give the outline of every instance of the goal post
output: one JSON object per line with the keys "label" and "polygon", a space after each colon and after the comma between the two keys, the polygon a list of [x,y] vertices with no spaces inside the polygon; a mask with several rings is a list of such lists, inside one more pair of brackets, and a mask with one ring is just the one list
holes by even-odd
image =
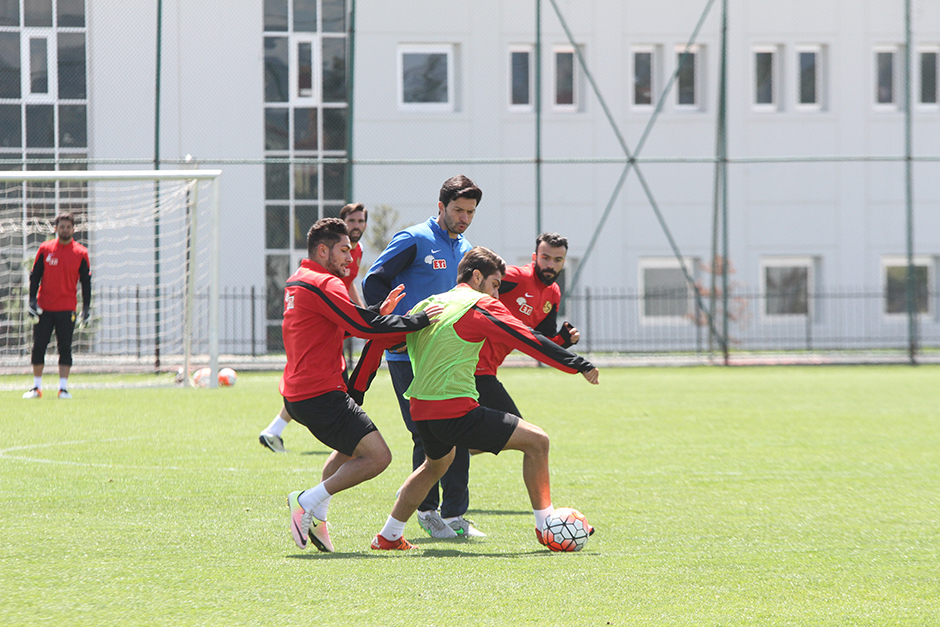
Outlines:
{"label": "goal post", "polygon": [[216,386],[219,366],[219,310],[220,184],[221,170],[182,170],[0,171],[0,365],[18,365],[27,359],[32,347],[32,325],[26,315],[30,271],[40,243],[55,236],[52,221],[59,213],[72,212],[75,217],[75,240],[89,249],[92,277],[92,321],[86,330],[76,330],[72,345],[76,363],[142,370],[182,367],[189,374],[193,360],[207,361],[212,371],[208,384]]}

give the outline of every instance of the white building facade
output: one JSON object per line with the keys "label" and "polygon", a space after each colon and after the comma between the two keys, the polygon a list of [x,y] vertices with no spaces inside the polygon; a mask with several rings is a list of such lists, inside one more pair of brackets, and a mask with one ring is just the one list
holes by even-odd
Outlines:
{"label": "white building facade", "polygon": [[[711,260],[715,252],[715,162],[721,87],[722,4],[699,1],[543,0],[539,17],[534,2],[405,0],[393,3],[364,0],[163,0],[160,30],[156,2],[141,0],[11,0],[0,5],[0,149],[8,163],[40,157],[87,160],[90,168],[151,167],[156,150],[166,168],[192,154],[202,167],[222,167],[222,285],[266,294],[255,321],[255,350],[278,351],[281,283],[304,255],[306,229],[318,217],[336,215],[347,199],[397,210],[400,228],[434,215],[440,182],[457,172],[469,175],[485,192],[467,239],[498,251],[510,264],[529,261],[537,231],[556,231],[570,238],[568,285],[578,276],[565,313],[592,338],[594,350],[692,350],[703,346],[700,305],[709,306]],[[904,1],[821,0],[780,3],[729,0],[727,19],[727,237],[733,340],[742,348],[903,347],[907,337],[906,273],[908,241],[905,123],[912,127],[912,216],[918,332],[924,344],[940,345],[940,198],[939,3],[912,0],[912,47],[906,48]],[[697,304],[678,260],[703,287]],[[159,98],[156,90],[158,30],[161,38]],[[905,56],[910,58],[910,83],[905,83]]]}

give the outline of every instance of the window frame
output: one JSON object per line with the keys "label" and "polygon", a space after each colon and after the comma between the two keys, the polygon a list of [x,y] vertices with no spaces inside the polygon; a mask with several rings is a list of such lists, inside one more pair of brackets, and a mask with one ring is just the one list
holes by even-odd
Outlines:
{"label": "window frame", "polygon": [[[512,44],[508,47],[507,56],[508,67],[507,71],[508,79],[507,104],[509,112],[514,112],[525,113],[534,111],[535,89],[534,62],[535,48],[533,44]],[[514,75],[513,54],[524,53],[528,55],[528,84],[527,89],[528,99],[528,103],[524,104],[517,104],[513,102]]]}
{"label": "window frame", "polygon": [[[917,79],[915,84],[916,94],[916,98],[914,102],[919,110],[928,111],[935,111],[940,110],[940,44],[922,45],[916,48],[916,62],[914,65]],[[923,64],[922,55],[931,54],[935,55],[935,102],[925,102],[922,100],[923,94]]]}
{"label": "window frame", "polygon": [[[397,102],[399,110],[409,112],[448,113],[456,111],[456,44],[428,43],[420,43],[416,44],[399,44],[397,50]],[[435,103],[419,102],[404,102],[404,55],[409,54],[442,54],[446,55],[447,85],[447,101]]]}
{"label": "window frame", "polygon": [[[317,33],[291,33],[288,37],[288,72],[289,88],[288,95],[291,105],[315,106],[321,104],[322,76],[321,69],[322,61],[321,38]],[[298,51],[300,44],[308,44],[311,48],[311,96],[301,96],[299,92],[300,60]]]}
{"label": "window frame", "polygon": [[[553,46],[551,52],[551,83],[552,87],[551,96],[552,110],[561,113],[576,113],[581,111],[582,90],[581,85],[581,70],[578,55],[583,53],[581,47],[567,44]],[[557,103],[558,89],[558,79],[557,64],[559,54],[572,54],[572,104],[561,104]]]}
{"label": "window frame", "polygon": [[[902,99],[904,95],[901,90],[900,63],[903,47],[899,45],[878,45],[873,47],[872,56],[872,86],[873,108],[877,111],[899,111],[903,106]],[[879,91],[880,81],[878,56],[884,53],[890,53],[892,57],[891,71],[892,75],[892,100],[888,102],[879,102]]]}
{"label": "window frame", "polygon": [[[660,58],[661,54],[658,46],[650,44],[651,45],[635,45],[630,48],[630,73],[631,78],[630,101],[632,109],[643,111],[650,111],[655,109],[659,101],[661,86],[660,70],[661,64]],[[638,54],[650,54],[650,103],[636,103],[636,58]]]}
{"label": "window frame", "polygon": [[[782,101],[781,61],[781,51],[779,45],[771,44],[761,44],[752,46],[751,51],[752,70],[751,74],[752,82],[752,110],[760,112],[776,112],[780,110]],[[758,88],[759,90],[757,71],[758,71],[757,54],[771,54],[771,101],[767,103],[758,102]]]}
{"label": "window frame", "polygon": [[[761,258],[759,265],[760,297],[762,305],[760,309],[760,316],[762,321],[767,322],[813,321],[815,317],[815,310],[814,301],[816,286],[816,271],[817,261],[815,257],[801,256],[769,256]],[[807,301],[807,313],[769,313],[767,309],[769,302],[769,297],[767,283],[766,270],[770,268],[798,268],[805,267],[807,271],[806,293]]]}
{"label": "window frame", "polygon": [[681,262],[674,257],[640,257],[638,265],[638,318],[641,325],[678,326],[688,324],[693,324],[696,312],[695,296],[692,286],[686,282],[686,313],[677,315],[650,315],[646,313],[646,303],[647,299],[645,275],[645,270],[668,269],[681,271],[681,265],[685,266],[695,282],[699,262],[697,258],[683,256]]}
{"label": "window frame", "polygon": [[[908,263],[906,255],[884,255],[881,260],[880,268],[881,284],[882,314],[887,321],[902,321],[907,319],[909,313],[905,311],[895,313],[887,311],[888,300],[888,267],[906,267]],[[936,285],[936,258],[929,255],[914,255],[913,260],[913,266],[925,266],[927,270],[927,279],[926,283],[927,293],[927,312],[917,312],[918,318],[924,320],[932,318],[936,315],[936,307],[934,302],[937,298]]]}
{"label": "window frame", "polygon": [[[705,110],[705,47],[700,44],[694,44],[690,46],[683,44],[675,47],[674,62],[675,87],[674,91],[675,97],[673,104],[675,110],[683,112],[701,112]],[[692,55],[694,59],[693,77],[694,100],[693,104],[683,104],[679,102],[680,95],[679,56],[685,53]]]}
{"label": "window frame", "polygon": [[[813,112],[824,111],[826,107],[826,102],[824,89],[826,61],[825,46],[818,44],[803,44],[795,47],[795,77],[794,108],[798,111]],[[815,79],[816,103],[805,103],[801,102],[803,70],[800,60],[800,55],[808,53],[814,54],[816,58],[816,74]]]}

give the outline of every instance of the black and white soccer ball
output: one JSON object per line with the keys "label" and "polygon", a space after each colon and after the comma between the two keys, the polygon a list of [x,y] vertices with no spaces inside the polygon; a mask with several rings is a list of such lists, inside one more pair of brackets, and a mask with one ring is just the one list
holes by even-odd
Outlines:
{"label": "black and white soccer ball", "polygon": [[580,511],[570,508],[558,508],[546,519],[542,533],[545,545],[552,551],[559,552],[573,552],[582,550],[586,544],[590,535],[591,527],[584,516]]}

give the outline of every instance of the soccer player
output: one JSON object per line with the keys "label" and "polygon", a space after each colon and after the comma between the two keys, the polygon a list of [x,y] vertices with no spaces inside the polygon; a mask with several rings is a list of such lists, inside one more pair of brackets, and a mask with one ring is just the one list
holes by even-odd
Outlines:
{"label": "soccer player", "polygon": [[[471,246],[463,235],[471,223],[483,193],[467,176],[459,175],[444,181],[439,193],[438,214],[421,223],[397,233],[372,265],[363,282],[363,295],[368,304],[380,303],[395,285],[404,284],[408,294],[395,310],[403,314],[419,301],[432,295],[450,290],[456,283],[458,264]],[[428,494],[418,509],[418,523],[431,537],[484,536],[464,515],[469,508],[469,451],[461,448],[456,453],[454,462],[440,483],[429,487]],[[413,444],[413,468],[419,467],[425,458],[422,442],[416,430],[404,392],[412,382],[413,374],[408,352],[386,352],[386,360],[403,419],[412,436]]]}
{"label": "soccer player", "polygon": [[[340,212],[340,219],[346,223],[350,242],[353,246],[350,251],[352,262],[346,267],[346,276],[340,277],[347,289],[351,300],[356,305],[363,308],[366,306],[358,289],[354,284],[362,257],[362,249],[360,240],[367,226],[368,212],[363,203],[351,203],[344,206]],[[276,453],[287,453],[282,437],[283,431],[291,419],[284,406],[267,428],[263,430],[259,436],[259,441],[261,445]],[[351,360],[352,355],[351,346],[351,338],[346,338],[343,345],[347,355],[347,361]]]}
{"label": "soccer player", "polygon": [[56,233],[56,238],[43,243],[38,250],[30,276],[28,312],[30,318],[34,320],[34,340],[31,358],[34,379],[32,388],[23,395],[24,399],[41,398],[45,352],[54,329],[56,335],[59,357],[58,365],[59,379],[58,399],[72,399],[68,387],[68,379],[73,361],[71,347],[77,308],[76,285],[81,284],[83,305],[80,326],[87,324],[90,316],[91,284],[90,263],[87,249],[73,239],[74,231],[74,217],[71,212],[58,214],[53,223]]}
{"label": "soccer player", "polygon": [[307,427],[316,438],[333,450],[324,465],[320,483],[311,489],[291,492],[288,497],[292,537],[299,548],[306,548],[309,539],[321,551],[333,552],[326,522],[331,496],[379,475],[391,462],[391,454],[383,438],[365,412],[348,397],[344,378],[346,367],[341,341],[346,333],[365,338],[394,334],[401,341],[401,334],[428,326],[441,311],[429,309],[408,316],[389,315],[404,295],[402,285],[393,290],[376,312],[354,306],[341,279],[351,261],[351,245],[346,224],[337,218],[325,218],[316,222],[308,232],[308,256],[286,283],[282,332],[287,362],[280,384],[285,407],[292,419]]}
{"label": "soccer player", "polygon": [[[564,266],[568,247],[567,239],[556,233],[544,233],[538,236],[532,263],[525,266],[507,266],[506,273],[499,287],[499,299],[516,318],[565,349],[579,342],[580,334],[568,321],[557,331],[557,314],[561,295],[556,280]],[[482,405],[522,417],[511,397],[496,376],[498,368],[512,350],[512,346],[488,341],[481,350],[476,372],[476,385]]]}
{"label": "soccer player", "polygon": [[481,348],[488,342],[498,342],[518,349],[546,364],[568,373],[580,372],[592,384],[598,384],[599,372],[590,362],[566,350],[520,322],[496,297],[507,266],[500,257],[486,248],[475,247],[465,255],[458,270],[458,285],[447,293],[436,295],[417,304],[412,311],[421,311],[436,304],[443,305],[443,311],[435,327],[410,334],[406,339],[415,377],[405,394],[410,400],[411,415],[424,447],[426,459],[404,482],[386,524],[370,545],[377,550],[406,550],[414,547],[403,536],[406,522],[419,506],[427,491],[446,471],[453,460],[457,446],[498,454],[505,449],[523,451],[523,477],[533,509],[537,539],[541,542],[544,523],[552,511],[548,462],[549,438],[542,429],[512,414],[481,406],[477,401],[474,373]]}

